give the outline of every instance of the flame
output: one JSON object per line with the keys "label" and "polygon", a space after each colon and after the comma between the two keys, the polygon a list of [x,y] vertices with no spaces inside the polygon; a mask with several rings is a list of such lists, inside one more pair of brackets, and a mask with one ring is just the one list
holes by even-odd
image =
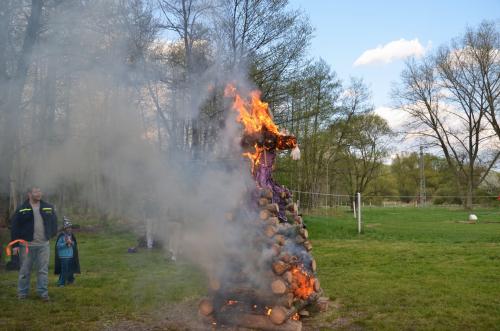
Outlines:
{"label": "flame", "polygon": [[[237,121],[243,125],[245,135],[263,134],[265,131],[277,137],[277,149],[290,149],[296,147],[296,137],[290,136],[285,132],[280,132],[277,125],[273,121],[269,110],[268,103],[264,102],[260,99],[261,92],[256,90],[250,92],[249,97],[244,98],[238,94],[237,89],[234,84],[227,84],[225,91],[225,96],[235,98],[232,107],[238,114]],[[260,157],[266,147],[254,143],[254,152],[247,152],[242,154],[251,160],[252,164],[252,173],[259,162]]]}
{"label": "flame", "polygon": [[291,269],[292,277],[292,288],[295,296],[305,300],[314,292],[314,286],[315,278],[307,273],[300,267],[297,266]]}
{"label": "flame", "polygon": [[236,300],[228,300],[227,303],[227,305],[234,305],[238,303],[238,301]]}
{"label": "flame", "polygon": [[295,313],[291,318],[293,320],[297,321],[301,318],[300,317],[299,313]]}
{"label": "flame", "polygon": [[269,316],[270,316],[272,312],[272,308],[267,308],[266,315]]}
{"label": "flame", "polygon": [[256,90],[250,92],[250,100],[245,100],[238,94],[235,86],[231,84],[227,84],[224,95],[234,97],[233,109],[237,111],[239,115],[237,119],[238,122],[243,124],[246,134],[260,133],[264,128],[278,136],[280,133],[277,126],[273,121],[269,112],[268,103],[261,101],[260,96],[260,91]]}

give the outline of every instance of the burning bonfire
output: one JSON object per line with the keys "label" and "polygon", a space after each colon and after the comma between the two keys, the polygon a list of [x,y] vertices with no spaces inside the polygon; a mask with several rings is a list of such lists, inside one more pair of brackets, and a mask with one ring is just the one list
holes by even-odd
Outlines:
{"label": "burning bonfire", "polygon": [[[249,189],[242,205],[238,209],[228,213],[226,218],[228,237],[231,237],[231,231],[240,231],[243,227],[245,234],[238,244],[250,248],[232,252],[221,258],[225,267],[220,270],[233,270],[229,275],[215,270],[209,275],[210,296],[199,303],[199,311],[203,318],[214,325],[234,325],[265,330],[301,330],[302,324],[299,318],[309,315],[310,308],[319,309],[326,307],[326,299],[321,297],[322,292],[316,273],[316,262],[310,253],[312,246],[308,238],[308,232],[298,211],[297,204],[292,201],[291,191],[272,180],[272,173],[277,151],[292,150],[292,158],[297,159],[300,155],[295,137],[280,131],[271,118],[267,103],[261,101],[259,92],[251,92],[248,98],[241,97],[234,86],[230,85],[226,88],[226,96],[234,98],[233,109],[238,112],[238,120],[242,125],[244,130],[241,140],[243,155],[249,158],[255,185]],[[238,227],[230,226],[235,222],[239,222]]]}

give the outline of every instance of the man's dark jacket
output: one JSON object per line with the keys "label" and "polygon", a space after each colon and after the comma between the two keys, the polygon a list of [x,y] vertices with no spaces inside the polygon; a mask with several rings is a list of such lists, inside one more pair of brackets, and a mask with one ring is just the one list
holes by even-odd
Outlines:
{"label": "man's dark jacket", "polygon": [[[34,217],[32,207],[27,199],[16,211],[11,220],[11,240],[21,239],[32,242],[34,233]],[[57,234],[57,217],[55,209],[52,205],[44,201],[40,201],[40,213],[42,217],[44,226],[45,239],[48,240]]]}
{"label": "man's dark jacket", "polygon": [[[72,233],[71,235],[71,239],[73,242],[73,256],[72,260],[71,269],[70,271],[74,273],[80,273],[80,265],[79,260],[78,247],[77,242],[75,237]],[[58,242],[60,237],[66,235],[62,231],[57,238],[56,240],[55,247],[55,263],[54,274],[60,274],[61,272],[61,264],[59,256],[59,254],[57,246],[57,242]]]}

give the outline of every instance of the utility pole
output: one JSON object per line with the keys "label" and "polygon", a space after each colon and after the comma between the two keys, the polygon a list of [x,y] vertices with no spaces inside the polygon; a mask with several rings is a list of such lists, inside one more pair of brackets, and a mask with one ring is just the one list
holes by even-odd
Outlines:
{"label": "utility pole", "polygon": [[426,201],[426,185],[425,181],[424,164],[424,159],[423,146],[420,146],[419,171],[420,169],[420,186],[419,199],[420,205],[421,207],[425,207]]}

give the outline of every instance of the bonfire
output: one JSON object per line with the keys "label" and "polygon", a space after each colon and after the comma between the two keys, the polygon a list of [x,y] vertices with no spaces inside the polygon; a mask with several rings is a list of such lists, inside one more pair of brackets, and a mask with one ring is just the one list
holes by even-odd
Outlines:
{"label": "bonfire", "polygon": [[221,258],[228,267],[223,270],[233,270],[230,274],[218,274],[216,269],[209,277],[210,296],[201,300],[199,310],[202,317],[214,326],[225,325],[248,327],[265,330],[302,330],[301,316],[309,316],[309,310],[325,306],[325,298],[321,297],[322,291],[316,272],[316,263],[311,254],[312,246],[308,238],[308,232],[299,213],[297,203],[293,202],[291,192],[285,187],[275,182],[272,176],[273,167],[277,151],[292,150],[292,158],[297,159],[300,155],[296,137],[285,132],[281,132],[272,119],[267,103],[263,102],[258,91],[254,91],[245,97],[240,96],[236,87],[228,84],[225,95],[234,99],[232,107],[238,114],[237,120],[242,124],[243,130],[241,138],[242,155],[250,160],[252,175],[255,181],[255,186],[249,189],[245,203],[236,210],[227,213],[226,221],[230,230],[230,222],[240,222],[238,229],[244,229],[246,235],[240,244],[248,248],[241,253],[235,252]]}

